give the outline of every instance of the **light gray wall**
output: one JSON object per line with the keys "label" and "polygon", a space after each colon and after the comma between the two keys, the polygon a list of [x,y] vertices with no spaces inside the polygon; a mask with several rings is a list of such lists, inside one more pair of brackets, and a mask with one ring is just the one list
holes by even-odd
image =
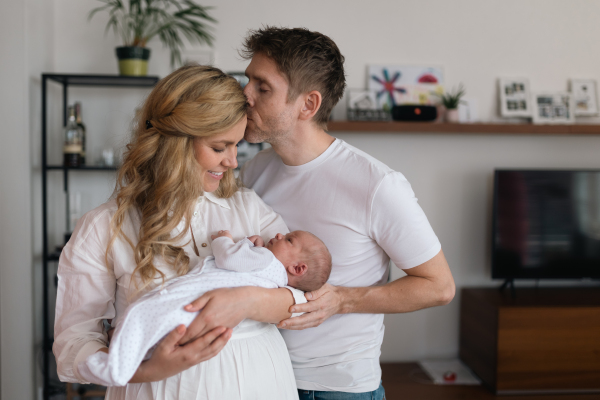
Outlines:
{"label": "light gray wall", "polygon": [[[528,76],[533,90],[566,90],[569,78],[600,78],[600,57],[591,50],[600,32],[596,19],[600,12],[600,3],[581,0],[570,1],[546,0],[483,2],[476,0],[414,0],[410,1],[378,0],[367,2],[356,0],[257,1],[215,0],[202,2],[214,6],[214,15],[219,22],[215,29],[216,45],[211,51],[216,65],[226,70],[244,70],[247,62],[241,60],[236,51],[247,31],[268,24],[292,27],[302,26],[325,33],[335,40],[345,57],[348,87],[365,88],[367,65],[373,63],[442,65],[448,86],[465,83],[469,97],[478,99],[480,119],[497,122],[497,77]],[[471,285],[497,285],[490,279],[489,246],[492,172],[495,167],[599,167],[600,137],[478,135],[378,134],[366,133],[335,133],[341,138],[380,159],[407,176],[441,241],[459,287]],[[448,307],[386,317],[387,330],[381,360],[390,361],[456,356],[458,351],[458,297]],[[120,44],[113,35],[101,36],[107,16],[99,15],[88,24],[84,18],[93,3],[65,0],[56,5],[55,41],[57,70],[115,72],[114,46]],[[150,42],[152,50],[150,73],[162,76],[170,72],[167,53],[159,42]],[[128,124],[125,116],[117,123],[111,123],[110,136]],[[206,58],[206,48],[196,48],[187,53],[191,57]],[[333,117],[344,118],[343,100],[336,109]],[[98,104],[97,114],[109,109]],[[395,270],[392,277],[402,276],[401,271]]]}
{"label": "light gray wall", "polygon": [[[246,65],[235,53],[248,29],[267,24],[305,27],[323,32],[335,40],[345,56],[348,87],[363,88],[366,83],[366,66],[371,63],[442,65],[448,86],[465,83],[469,97],[478,99],[480,117],[485,121],[497,121],[496,79],[501,76],[528,76],[534,91],[567,89],[568,78],[600,78],[600,56],[593,50],[600,33],[598,2],[549,0],[486,2],[475,0],[413,0],[409,1],[309,0],[303,1],[257,0],[208,0],[201,3],[215,6],[214,15],[220,21],[215,30],[216,44],[211,52],[217,66],[227,70],[243,70]],[[30,398],[34,396],[8,396],[32,381],[33,361],[32,328],[35,324],[36,343],[39,347],[41,298],[34,298],[35,311],[32,315],[32,286],[39,293],[41,238],[39,107],[39,77],[42,72],[81,73],[117,73],[114,47],[120,43],[110,33],[104,37],[105,14],[87,22],[88,11],[102,3],[90,0],[27,0],[19,2],[2,2],[0,13],[1,103],[3,144],[0,150],[0,342],[2,398]],[[600,137],[402,134],[404,135],[363,133],[336,133],[341,138],[378,158],[407,176],[441,241],[459,287],[498,284],[489,278],[489,238],[492,170],[497,167],[599,167]],[[456,356],[458,343],[458,298],[446,307],[386,317],[387,332],[382,351],[382,360],[394,361]],[[83,101],[92,157],[103,148],[124,143],[133,112],[147,92],[134,90],[72,89],[70,99]],[[71,183],[82,192],[84,208],[90,208],[107,200],[114,181],[104,174],[74,175]],[[61,180],[59,176],[50,176],[51,237],[55,245],[64,231]],[[49,104],[52,145],[49,150],[51,160],[60,160],[60,89],[52,87]],[[164,76],[170,72],[167,50],[153,40],[150,74]],[[193,48],[186,54],[191,58],[206,59],[206,48]],[[340,104],[333,115],[343,119],[344,104]]]}
{"label": "light gray wall", "polygon": [[0,51],[2,61],[2,69],[0,73],[0,109],[2,124],[0,152],[0,397],[4,399],[32,399],[34,391],[33,347],[32,258],[30,184],[31,174],[28,108],[27,43],[27,33],[24,28],[27,18],[25,2],[3,2],[0,6]]}

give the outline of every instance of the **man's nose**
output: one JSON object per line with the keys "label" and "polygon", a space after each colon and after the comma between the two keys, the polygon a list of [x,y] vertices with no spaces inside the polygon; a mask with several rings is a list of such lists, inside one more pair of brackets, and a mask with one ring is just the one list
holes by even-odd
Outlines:
{"label": "man's nose", "polygon": [[243,92],[246,97],[247,101],[249,107],[253,107],[254,103],[254,101],[251,95],[251,93],[250,84],[248,84],[244,87]]}

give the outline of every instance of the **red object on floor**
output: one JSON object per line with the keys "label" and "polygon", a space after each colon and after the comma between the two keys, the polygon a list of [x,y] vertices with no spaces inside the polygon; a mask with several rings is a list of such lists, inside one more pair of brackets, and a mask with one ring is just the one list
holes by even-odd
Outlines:
{"label": "red object on floor", "polygon": [[445,382],[454,382],[456,379],[456,373],[452,372],[453,371],[449,371],[445,373],[444,372],[443,378]]}

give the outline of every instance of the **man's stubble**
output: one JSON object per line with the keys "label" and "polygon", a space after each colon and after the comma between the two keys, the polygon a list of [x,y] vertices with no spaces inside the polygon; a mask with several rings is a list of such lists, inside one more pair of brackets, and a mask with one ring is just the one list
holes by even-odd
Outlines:
{"label": "man's stubble", "polygon": [[[271,146],[284,143],[293,135],[293,129],[290,116],[291,112],[287,110],[276,116],[263,120],[263,127],[258,127],[254,121],[252,121],[253,127],[251,130],[247,125],[244,137],[247,142],[252,143],[257,143],[268,142]],[[248,113],[249,118],[252,118],[252,113]]]}

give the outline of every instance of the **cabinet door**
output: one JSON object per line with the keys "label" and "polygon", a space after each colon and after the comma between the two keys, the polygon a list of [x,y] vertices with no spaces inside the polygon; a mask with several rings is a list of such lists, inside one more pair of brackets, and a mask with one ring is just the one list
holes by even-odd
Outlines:
{"label": "cabinet door", "polygon": [[499,314],[497,387],[497,391],[531,390],[600,389],[600,307],[502,307]]}

